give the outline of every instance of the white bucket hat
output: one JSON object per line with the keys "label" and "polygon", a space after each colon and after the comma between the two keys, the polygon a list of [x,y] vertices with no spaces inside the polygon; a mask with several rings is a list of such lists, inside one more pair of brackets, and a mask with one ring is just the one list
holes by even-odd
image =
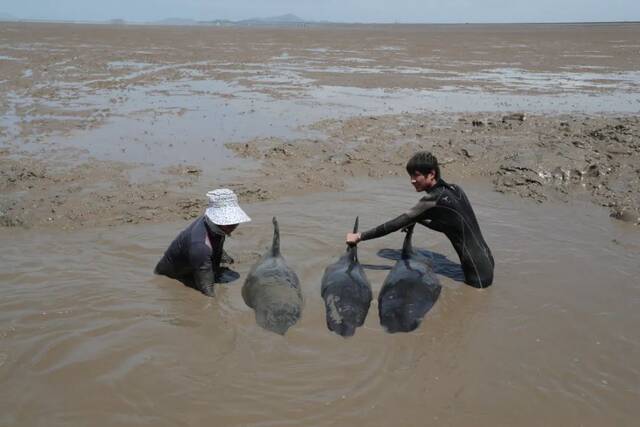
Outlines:
{"label": "white bucket hat", "polygon": [[237,196],[231,189],[217,189],[212,191],[207,192],[208,203],[208,207],[205,211],[206,217],[212,222],[217,225],[229,225],[243,223],[251,221],[250,217],[239,207]]}

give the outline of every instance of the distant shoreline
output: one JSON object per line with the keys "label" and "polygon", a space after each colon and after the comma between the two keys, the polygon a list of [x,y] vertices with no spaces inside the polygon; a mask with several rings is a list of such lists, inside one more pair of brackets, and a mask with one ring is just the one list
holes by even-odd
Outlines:
{"label": "distant shoreline", "polygon": [[432,22],[393,22],[348,22],[314,21],[277,22],[253,20],[235,21],[218,20],[210,21],[202,21],[167,23],[160,21],[143,22],[114,20],[102,21],[62,20],[34,19],[12,19],[0,18],[0,23],[55,24],[134,26],[148,26],[153,27],[157,26],[178,27],[285,27],[289,28],[304,27],[358,26],[501,26],[524,25],[547,25],[551,26],[564,25],[587,25],[591,26],[608,25],[630,25],[640,24],[640,20],[620,21],[578,21],[556,22],[451,22],[444,23]]}

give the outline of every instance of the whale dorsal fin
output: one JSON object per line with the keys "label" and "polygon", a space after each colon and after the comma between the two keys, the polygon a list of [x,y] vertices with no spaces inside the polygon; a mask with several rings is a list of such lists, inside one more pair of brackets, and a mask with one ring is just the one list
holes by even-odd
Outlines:
{"label": "whale dorsal fin", "polygon": [[[349,257],[351,264],[357,263],[358,262],[357,253],[357,245],[347,245],[347,252],[349,255]],[[356,217],[353,229],[353,233],[355,233],[358,231],[359,223],[359,217]]]}
{"label": "whale dorsal fin", "polygon": [[411,240],[412,242],[412,236],[415,225],[415,223],[407,227],[403,245],[401,258],[403,259],[407,259],[408,258],[414,253],[413,250]]}
{"label": "whale dorsal fin", "polygon": [[279,228],[277,220],[275,216],[274,216],[272,220],[274,228],[273,241],[272,243],[271,254],[274,257],[280,256],[280,239]]}

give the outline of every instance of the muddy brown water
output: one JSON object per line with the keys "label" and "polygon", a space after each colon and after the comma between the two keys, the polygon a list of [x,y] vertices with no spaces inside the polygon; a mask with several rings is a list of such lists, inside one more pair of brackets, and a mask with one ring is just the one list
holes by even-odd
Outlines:
{"label": "muddy brown water", "polygon": [[[640,390],[640,266],[640,237],[636,229],[610,219],[606,210],[576,202],[565,205],[537,204],[492,192],[486,183],[464,183],[497,262],[494,286],[482,291],[463,285],[457,257],[444,235],[417,228],[413,244],[431,254],[443,287],[442,296],[415,333],[390,335],[381,329],[374,301],[366,321],[353,338],[344,339],[326,330],[320,282],[324,268],[344,250],[343,239],[358,214],[364,230],[411,206],[418,197],[405,179],[387,179],[380,181],[353,181],[345,192],[316,194],[245,206],[254,221],[239,228],[227,244],[241,278],[233,284],[219,285],[216,299],[206,297],[171,280],[150,274],[165,248],[186,222],[106,228],[66,233],[52,231],[0,230],[0,425],[30,426],[197,425],[241,426],[417,425],[637,425]],[[242,282],[255,258],[271,243],[271,215],[279,217],[283,256],[300,277],[306,304],[301,321],[282,337],[259,328],[241,296]],[[376,296],[393,260],[378,256],[400,248],[403,235],[398,233],[360,245],[360,254]]]}

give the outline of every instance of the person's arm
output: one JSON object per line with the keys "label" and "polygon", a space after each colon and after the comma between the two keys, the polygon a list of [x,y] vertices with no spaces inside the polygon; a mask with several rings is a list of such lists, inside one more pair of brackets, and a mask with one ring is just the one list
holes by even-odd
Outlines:
{"label": "person's arm", "polygon": [[426,197],[424,197],[412,208],[407,212],[376,227],[361,233],[347,233],[347,244],[356,244],[362,241],[378,238],[399,230],[419,221],[426,211],[436,205],[436,201]]}
{"label": "person's arm", "polygon": [[209,266],[203,265],[194,271],[193,275],[194,283],[197,289],[209,296],[214,296],[214,272],[209,262]]}
{"label": "person's arm", "polygon": [[211,249],[203,245],[201,246],[195,246],[191,248],[190,261],[193,268],[193,276],[194,286],[203,293],[209,296],[214,296],[214,281],[215,279],[213,266],[211,258]]}

